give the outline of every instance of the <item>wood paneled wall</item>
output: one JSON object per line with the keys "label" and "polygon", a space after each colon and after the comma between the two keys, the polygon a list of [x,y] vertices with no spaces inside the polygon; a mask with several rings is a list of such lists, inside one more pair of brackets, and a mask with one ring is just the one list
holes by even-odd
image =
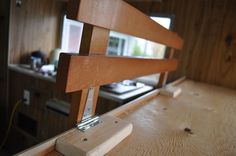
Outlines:
{"label": "wood paneled wall", "polygon": [[[10,70],[9,73],[9,81],[11,82],[9,85],[9,112],[11,111],[15,104],[22,96],[24,89],[30,91],[30,104],[28,105],[21,103],[17,109],[15,115],[12,128],[8,140],[6,147],[8,151],[13,154],[21,151],[43,141],[61,133],[71,128],[68,124],[68,116],[47,107],[47,101],[53,99],[59,99],[66,102],[71,103],[71,94],[66,94],[62,91],[57,90],[56,83],[45,80],[27,75],[16,71]],[[35,125],[28,120],[20,119],[20,114],[22,114],[29,119],[34,121]],[[30,131],[26,131],[28,127],[30,127]],[[21,125],[22,121],[26,124]]]}
{"label": "wood paneled wall", "polygon": [[180,63],[177,72],[170,74],[170,81],[184,75],[191,79],[232,88],[236,88],[236,8],[236,0],[198,0],[194,1],[184,0],[164,0],[161,2],[129,2],[134,6],[147,14],[156,13],[173,14],[175,15],[174,24],[174,31],[180,34],[180,36],[184,38],[185,43],[182,51],[175,56],[180,59]]}
{"label": "wood paneled wall", "polygon": [[[8,43],[9,25],[9,14],[10,2],[8,1],[1,0],[0,3],[0,56],[1,54],[0,59],[0,123],[2,123],[2,126],[0,126],[0,130],[1,132],[4,130],[2,130],[5,120],[6,115],[6,111],[3,111],[7,109],[7,80],[8,82],[7,75],[8,57]],[[0,139],[1,141],[1,136],[5,134],[1,133],[0,135]]]}
{"label": "wood paneled wall", "polygon": [[23,0],[21,7],[16,7],[15,0],[11,0],[11,5],[10,28],[10,48],[9,52],[10,56],[10,63],[27,63],[27,59],[32,51],[39,50],[45,51],[47,55],[49,54],[52,49],[59,48],[60,44],[60,40],[61,22],[63,13],[66,9],[66,2],[61,1],[57,0]]}

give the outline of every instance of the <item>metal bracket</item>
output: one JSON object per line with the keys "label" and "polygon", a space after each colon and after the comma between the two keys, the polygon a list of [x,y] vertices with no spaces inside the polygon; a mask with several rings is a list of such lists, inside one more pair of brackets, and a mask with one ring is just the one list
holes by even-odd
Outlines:
{"label": "metal bracket", "polygon": [[93,107],[93,103],[95,88],[89,88],[88,94],[85,107],[83,115],[82,121],[76,125],[77,128],[83,132],[90,128],[95,126],[100,123],[101,123],[100,118],[97,116],[93,116],[95,117],[91,116],[94,114],[92,114],[93,110],[92,111]]}
{"label": "metal bracket", "polygon": [[95,88],[89,88],[88,93],[88,94],[85,107],[82,120],[83,120],[92,116],[92,113],[93,109],[92,111],[93,107],[93,100],[94,96]]}
{"label": "metal bracket", "polygon": [[93,117],[89,117],[83,120],[75,126],[81,131],[84,132],[88,129],[97,125],[100,123],[101,123],[101,121],[99,116],[95,116]]}

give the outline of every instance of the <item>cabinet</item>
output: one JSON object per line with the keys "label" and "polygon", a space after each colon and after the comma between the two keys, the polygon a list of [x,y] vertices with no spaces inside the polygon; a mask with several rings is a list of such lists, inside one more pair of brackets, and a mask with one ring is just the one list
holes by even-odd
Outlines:
{"label": "cabinet", "polygon": [[11,69],[9,72],[9,99],[8,116],[10,116],[11,111],[14,105],[17,101],[23,97],[23,91],[26,90],[30,91],[30,104],[28,105],[22,103],[17,109],[15,115],[11,132],[9,136],[8,143],[11,146],[8,146],[13,153],[23,150],[63,132],[71,128],[67,125],[68,123],[68,115],[59,112],[49,108],[46,104],[48,100],[56,98],[70,103],[71,95],[69,94],[65,94],[61,91],[58,91],[55,82],[44,79],[38,78],[34,76]]}

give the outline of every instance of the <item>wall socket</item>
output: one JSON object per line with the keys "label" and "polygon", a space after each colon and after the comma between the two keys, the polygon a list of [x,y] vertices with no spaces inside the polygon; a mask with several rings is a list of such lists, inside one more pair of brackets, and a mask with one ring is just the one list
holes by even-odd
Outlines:
{"label": "wall socket", "polygon": [[28,90],[24,90],[23,96],[24,100],[24,102],[26,105],[30,105],[30,91]]}

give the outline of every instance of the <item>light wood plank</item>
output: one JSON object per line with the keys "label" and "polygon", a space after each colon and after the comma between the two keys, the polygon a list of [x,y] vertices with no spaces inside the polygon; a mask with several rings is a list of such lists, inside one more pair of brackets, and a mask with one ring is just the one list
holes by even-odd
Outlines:
{"label": "light wood plank", "polygon": [[212,155],[217,156],[236,155],[235,141],[236,135],[236,120],[235,116],[236,108],[236,90],[219,87],[187,80],[176,86],[182,88],[182,94],[175,99],[160,95],[138,108],[127,109],[117,116],[132,123],[134,127],[132,134],[123,142],[117,146],[110,152],[106,155],[119,156],[147,155],[154,156],[158,155],[165,156],[174,156],[178,155],[185,156],[197,156],[201,155],[205,156]]}
{"label": "light wood plank", "polygon": [[58,71],[57,78],[57,82],[63,90],[67,92],[71,92],[80,90],[85,88],[92,87],[96,86],[133,78],[141,76],[146,75],[167,71],[172,71],[176,69],[177,65],[177,60],[168,60],[148,59],[126,58],[115,57],[95,56],[75,56],[68,54],[61,54],[60,58]]}
{"label": "light wood plank", "polygon": [[75,129],[70,129],[72,130],[69,130],[59,135],[54,137],[39,144],[34,146],[19,153],[15,154],[17,156],[44,156],[49,154],[49,155],[54,152],[54,153],[58,153],[55,149],[56,139],[61,136],[63,136],[68,133],[69,133]]}
{"label": "light wood plank", "polygon": [[148,101],[159,95],[160,90],[158,89],[156,89],[144,95],[139,97],[140,98],[136,98],[136,99],[129,102],[124,105],[121,106],[111,111],[106,113],[106,114],[115,116],[119,117],[118,116],[123,113],[127,110],[131,110],[137,108],[142,107],[143,104],[144,106],[147,102]]}
{"label": "light wood plank", "polygon": [[111,30],[131,35],[146,39],[172,47],[176,49],[181,49],[183,45],[183,41],[177,34],[166,29],[152,20],[147,16],[138,10],[121,0],[70,0],[68,4],[68,17],[75,20],[82,21],[82,22],[101,27]]}
{"label": "light wood plank", "polygon": [[166,86],[160,89],[160,94],[162,95],[169,96],[173,98],[175,98],[180,95],[182,91],[181,88],[172,86]]}
{"label": "light wood plank", "polygon": [[100,118],[101,119],[101,123],[89,129],[84,132],[82,132],[77,129],[63,136],[58,138],[56,142],[56,150],[65,155],[74,156],[80,155],[81,156],[100,156],[105,154],[108,152],[118,144],[124,139],[131,133],[133,128],[132,124],[115,117],[107,115],[105,115]]}
{"label": "light wood plank", "polygon": [[[155,155],[172,156],[181,155],[185,156],[194,155],[192,156],[207,155],[221,156],[224,155],[236,155],[235,141],[236,133],[235,129],[236,127],[235,115],[236,109],[236,91],[229,89],[196,82],[188,80],[176,85],[182,89],[182,93],[179,97],[175,99],[159,95],[152,99],[144,99],[147,101],[138,102],[139,107],[126,107],[126,109],[120,109],[120,111],[113,111],[113,115],[126,120],[132,123],[134,127],[131,135],[106,155],[118,156],[121,155],[131,156],[136,155],[144,155],[157,156]],[[41,147],[41,151],[36,148],[32,149],[31,153],[41,152],[46,149]]]}
{"label": "light wood plank", "polygon": [[56,151],[53,151],[49,153],[48,152],[47,156],[64,156],[64,155]]}

